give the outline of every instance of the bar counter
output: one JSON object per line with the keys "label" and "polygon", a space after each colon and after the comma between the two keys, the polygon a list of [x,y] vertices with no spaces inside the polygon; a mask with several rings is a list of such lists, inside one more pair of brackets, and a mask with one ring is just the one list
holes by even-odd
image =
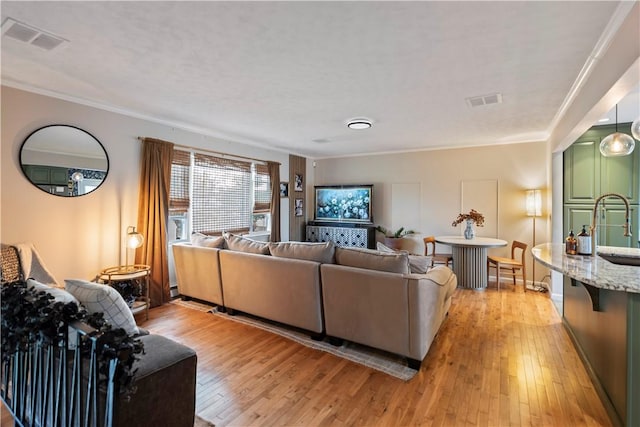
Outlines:
{"label": "bar counter", "polygon": [[[640,426],[640,341],[640,266],[616,265],[598,256],[566,255],[563,244],[547,244],[534,246],[532,253],[536,260],[551,269],[563,273],[563,322],[587,370],[614,425],[627,426]],[[613,253],[633,258],[640,253],[637,249],[598,247],[600,253]]]}

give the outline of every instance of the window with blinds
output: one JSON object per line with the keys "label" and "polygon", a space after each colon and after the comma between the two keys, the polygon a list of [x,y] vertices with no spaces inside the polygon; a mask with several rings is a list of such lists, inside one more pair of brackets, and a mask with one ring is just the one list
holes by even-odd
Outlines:
{"label": "window with blinds", "polygon": [[261,164],[255,164],[254,185],[254,213],[267,213],[270,211],[271,199],[271,188],[270,177],[267,165]]}
{"label": "window with blinds", "polygon": [[194,157],[192,207],[192,230],[208,234],[219,233],[224,231],[239,232],[246,232],[250,230],[252,209],[251,196],[251,163],[227,159],[196,153]]}
{"label": "window with blinds", "polygon": [[170,205],[170,215],[178,215],[190,211],[191,231],[209,234],[219,234],[226,231],[237,233],[270,229],[271,185],[267,165],[180,150],[175,150],[171,173]]}
{"label": "window with blinds", "polygon": [[170,193],[169,202],[169,210],[171,215],[187,213],[190,205],[189,194],[190,152],[179,150],[174,150],[173,159],[171,169]]}

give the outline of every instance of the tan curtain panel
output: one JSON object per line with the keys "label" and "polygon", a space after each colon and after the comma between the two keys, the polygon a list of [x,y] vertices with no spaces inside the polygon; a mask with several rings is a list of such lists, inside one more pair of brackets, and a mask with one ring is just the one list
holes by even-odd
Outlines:
{"label": "tan curtain panel", "polygon": [[169,206],[169,197],[173,151],[173,143],[150,138],[142,138],[141,172],[140,177],[137,229],[144,236],[144,243],[136,252],[136,263],[145,264],[151,266],[151,276],[149,293],[152,307],[162,305],[170,300],[170,288],[168,267],[167,242],[166,235]]}
{"label": "tan curtain panel", "polygon": [[275,242],[279,242],[281,238],[280,217],[280,194],[279,189],[280,175],[279,171],[280,167],[280,163],[274,162],[267,162],[267,169],[269,174],[271,187],[271,200],[270,204],[271,214],[271,226],[270,241]]}

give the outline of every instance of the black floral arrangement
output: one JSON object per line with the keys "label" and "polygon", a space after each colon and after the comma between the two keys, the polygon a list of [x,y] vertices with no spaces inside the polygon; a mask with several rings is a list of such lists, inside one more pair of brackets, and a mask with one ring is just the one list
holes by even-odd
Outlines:
{"label": "black floral arrangement", "polygon": [[132,307],[133,304],[138,297],[142,296],[142,289],[139,283],[135,280],[128,280],[126,281],[121,281],[115,282],[110,285],[121,295],[129,307]]}
{"label": "black floral arrangement", "polygon": [[68,303],[56,302],[51,294],[28,287],[23,280],[3,285],[1,292],[1,348],[3,361],[8,361],[16,351],[26,351],[29,345],[39,341],[54,346],[62,346],[70,323],[77,321],[85,323],[95,329],[90,334],[82,336],[80,343],[81,352],[89,354],[91,347],[90,337],[97,337],[96,355],[99,363],[100,381],[106,381],[109,362],[115,358],[119,359],[115,375],[115,388],[128,399],[135,391],[133,380],[137,370],[132,368],[134,363],[144,351],[143,342],[130,336],[121,328],[115,329],[105,321],[102,313],[91,314],[73,302]]}

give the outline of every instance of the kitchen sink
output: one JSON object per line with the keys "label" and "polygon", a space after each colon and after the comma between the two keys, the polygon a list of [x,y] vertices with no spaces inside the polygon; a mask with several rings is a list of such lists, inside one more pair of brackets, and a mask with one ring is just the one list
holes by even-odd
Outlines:
{"label": "kitchen sink", "polygon": [[597,255],[612,263],[620,265],[636,266],[640,266],[640,249],[633,248],[611,247],[598,247]]}

